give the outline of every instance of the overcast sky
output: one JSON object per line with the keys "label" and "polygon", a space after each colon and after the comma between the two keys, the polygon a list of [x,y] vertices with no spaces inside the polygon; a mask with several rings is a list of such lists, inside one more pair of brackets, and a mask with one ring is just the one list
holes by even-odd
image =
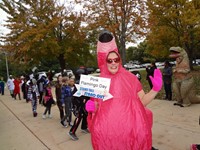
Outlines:
{"label": "overcast sky", "polygon": [[4,34],[9,32],[9,30],[3,26],[5,23],[6,17],[7,19],[7,15],[1,8],[0,10],[0,17],[1,15],[0,20],[0,35]]}
{"label": "overcast sky", "polygon": [[[3,26],[5,23],[6,18],[7,20],[7,13],[5,12],[1,9],[0,10],[0,17],[1,15],[0,20],[0,35],[4,35],[10,32],[9,31],[6,27]],[[136,44],[130,43],[125,46],[127,47],[134,46],[138,45]],[[75,9],[78,10],[82,9],[81,8],[79,5],[77,8],[77,5]],[[64,1],[66,0],[60,0],[60,1],[65,3],[66,4]],[[0,0],[1,3],[2,0]]]}
{"label": "overcast sky", "polygon": [[[7,18],[7,13],[5,12],[1,9],[0,10],[0,35],[4,34],[9,33],[9,31],[5,26],[4,28],[5,21]],[[70,4],[70,2],[74,3],[74,0],[60,0],[56,1],[60,4],[64,4],[63,3],[67,6],[69,2]],[[81,9],[81,7],[77,5],[75,6],[75,10],[80,11]],[[1,0],[0,0],[1,3],[3,1]]]}

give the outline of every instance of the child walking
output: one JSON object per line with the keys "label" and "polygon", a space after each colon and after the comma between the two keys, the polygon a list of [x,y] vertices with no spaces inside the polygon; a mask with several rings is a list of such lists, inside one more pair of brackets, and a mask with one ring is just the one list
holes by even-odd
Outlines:
{"label": "child walking", "polygon": [[20,79],[18,78],[20,77],[16,77],[13,82],[14,84],[14,97],[15,101],[18,94],[19,101],[20,99],[21,101],[20,88],[20,84],[22,83]]}
{"label": "child walking", "polygon": [[62,81],[62,77],[60,74],[57,78],[57,82],[55,86],[55,88],[56,102],[59,110],[60,116],[60,120],[61,122],[64,116],[64,109],[62,105],[61,99],[61,95]]}
{"label": "child walking", "polygon": [[[67,125],[71,126],[73,124],[71,123],[72,117],[72,111],[71,113],[72,106],[71,97],[72,99],[72,94],[70,86],[69,87],[68,82],[69,78],[67,77],[63,77],[62,80],[63,84],[61,90],[61,98],[62,106],[63,106],[65,111],[65,115],[62,119],[60,123],[65,127],[69,126]],[[66,122],[64,121],[67,121],[68,125],[64,123]]]}
{"label": "child walking", "polygon": [[43,103],[46,108],[43,114],[42,118],[45,119],[46,119],[46,115],[48,112],[48,118],[52,118],[51,111],[52,104],[54,104],[54,102],[51,89],[51,85],[49,81],[47,81],[46,85],[47,83],[47,85],[45,89],[45,93],[43,94],[45,94],[43,99],[44,103]]}
{"label": "child walking", "polygon": [[38,88],[37,86],[37,82],[34,78],[30,80],[28,87],[27,97],[28,101],[31,101],[32,106],[33,116],[36,117],[37,115],[37,110],[36,112],[37,108],[37,99],[39,96]]}
{"label": "child walking", "polygon": [[[87,118],[88,114],[86,110],[85,111],[85,106],[86,102],[91,98],[85,96],[77,97],[73,96],[72,99],[73,108],[73,112],[75,116],[75,119],[73,124],[68,134],[71,139],[75,141],[79,139],[76,135],[76,131],[78,128],[80,124],[81,123],[81,128],[82,132],[87,133],[89,133],[87,121]],[[69,81],[69,85],[70,85],[72,92],[72,96],[77,90],[75,86],[74,87],[74,82],[75,82],[73,78],[72,77]],[[77,81],[77,83],[78,83],[80,79],[80,74],[79,77]],[[81,122],[82,121],[82,124]]]}

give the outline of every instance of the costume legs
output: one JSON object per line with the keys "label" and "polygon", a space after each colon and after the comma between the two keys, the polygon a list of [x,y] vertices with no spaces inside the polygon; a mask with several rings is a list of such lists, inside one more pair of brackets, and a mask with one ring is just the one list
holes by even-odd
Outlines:
{"label": "costume legs", "polygon": [[32,111],[35,112],[36,112],[37,108],[37,99],[33,99],[31,100],[32,106]]}
{"label": "costume legs", "polygon": [[183,104],[183,106],[188,106],[192,103],[200,103],[200,97],[196,96],[194,90],[194,80],[193,78],[189,78],[189,79],[184,80],[180,82],[174,82],[174,85],[173,83],[174,90],[176,94],[177,100],[179,104]]}
{"label": "costume legs", "polygon": [[191,103],[189,97],[189,93],[194,84],[194,82],[193,78],[189,78],[191,79],[184,80],[181,85],[181,93],[183,101],[183,104],[189,106]]}
{"label": "costume legs", "polygon": [[181,90],[180,91],[181,87],[181,82],[174,82],[173,85],[173,89],[176,95],[177,102],[181,104],[182,103]]}

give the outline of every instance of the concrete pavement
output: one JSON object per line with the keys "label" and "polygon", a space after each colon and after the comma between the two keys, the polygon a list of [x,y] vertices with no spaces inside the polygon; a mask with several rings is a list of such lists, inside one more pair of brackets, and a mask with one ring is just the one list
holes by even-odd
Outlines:
{"label": "concrete pavement", "polygon": [[[92,150],[90,139],[90,134],[85,134],[80,131],[80,127],[77,131],[78,141],[72,141],[68,136],[69,128],[63,128],[59,122],[59,112],[57,106],[54,106],[52,109],[53,118],[49,119],[42,119],[42,114],[45,108],[38,104],[38,116],[34,118],[32,115],[31,107],[31,103],[26,103],[25,100],[13,100],[6,89],[4,97],[0,95],[0,150],[49,150],[47,149],[56,150]],[[200,127],[199,123],[200,109],[200,104],[196,104],[186,108],[182,108],[177,106],[173,106],[174,101],[170,101],[158,100],[155,99],[148,107],[152,110],[154,114],[153,137],[153,146],[161,150],[189,150],[190,143],[200,143]]]}

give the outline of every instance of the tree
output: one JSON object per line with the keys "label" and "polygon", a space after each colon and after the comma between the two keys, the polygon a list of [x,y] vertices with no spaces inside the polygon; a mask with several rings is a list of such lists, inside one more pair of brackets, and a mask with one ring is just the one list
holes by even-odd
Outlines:
{"label": "tree", "polygon": [[5,81],[7,79],[6,70],[6,65],[5,54],[0,53],[0,78],[3,77]]}
{"label": "tree", "polygon": [[140,62],[140,63],[144,62],[145,55],[144,51],[145,53],[146,48],[146,44],[145,42],[141,42],[137,47],[129,47],[127,50],[127,55],[128,61],[132,60],[132,61],[136,60]]}
{"label": "tree", "polygon": [[89,48],[88,39],[87,33],[81,25],[83,19],[81,14],[74,12],[71,6],[58,5],[55,0],[41,0],[37,1],[33,0],[22,0],[18,1],[12,0],[3,0],[0,4],[0,8],[9,14],[7,27],[9,28],[11,32],[3,37],[5,45],[4,43],[3,49],[9,51],[13,56],[15,61],[22,61],[26,63],[31,61],[31,64],[39,64],[41,61],[41,59],[52,59],[57,58],[59,62],[61,69],[62,70],[66,68],[67,61],[68,55],[74,51],[79,51],[83,55],[88,55]]}
{"label": "tree", "polygon": [[192,61],[194,57],[195,51],[197,51],[200,44],[200,21],[199,23],[200,17],[200,1],[196,0],[174,0],[163,1],[157,0],[149,0],[147,3],[150,14],[149,15],[149,24],[150,30],[149,34],[147,38],[149,49],[154,55],[160,56],[164,53],[165,58],[169,54],[168,49],[172,46],[180,46],[184,48],[189,56],[191,69],[192,69]]}
{"label": "tree", "polygon": [[128,42],[136,42],[137,39],[143,36],[146,30],[145,31],[146,19],[146,9],[145,0],[133,0],[135,1],[123,0],[119,1],[119,0],[87,0],[88,1],[82,0],[76,0],[76,2],[83,5],[83,9],[81,13],[85,15],[85,20],[90,30],[99,30],[106,29],[112,32],[114,35],[121,54],[122,56],[123,64],[125,64],[126,57],[125,54],[125,44]]}

